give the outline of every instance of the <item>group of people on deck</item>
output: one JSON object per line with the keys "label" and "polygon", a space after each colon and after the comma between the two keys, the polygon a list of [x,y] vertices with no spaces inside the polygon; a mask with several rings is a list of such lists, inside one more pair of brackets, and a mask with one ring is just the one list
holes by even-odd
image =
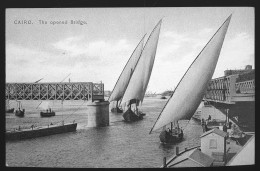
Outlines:
{"label": "group of people on deck", "polygon": [[207,126],[209,121],[211,120],[211,114],[210,116],[209,114],[208,119],[207,118],[205,122],[204,118],[201,119],[201,123],[203,131],[203,133],[208,131],[209,130]]}
{"label": "group of people on deck", "polygon": [[182,133],[183,131],[183,130],[177,127],[175,127],[175,128],[171,130],[169,127],[167,132],[171,134],[172,135],[178,135]]}
{"label": "group of people on deck", "polygon": [[[208,119],[204,120],[202,117],[201,122],[201,123],[203,131],[203,133],[209,131],[209,128],[207,127],[208,123],[211,119],[211,114],[210,116],[209,114]],[[231,122],[223,124],[223,131],[226,132],[227,132],[227,129],[231,129],[232,123],[233,122]],[[228,123],[228,127],[227,125]]]}
{"label": "group of people on deck", "polygon": [[47,114],[49,111],[51,114],[51,108],[47,109],[46,110]]}

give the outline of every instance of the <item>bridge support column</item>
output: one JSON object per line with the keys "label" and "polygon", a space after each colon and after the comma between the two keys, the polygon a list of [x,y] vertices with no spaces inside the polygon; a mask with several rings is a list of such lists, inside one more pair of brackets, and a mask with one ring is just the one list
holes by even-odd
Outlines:
{"label": "bridge support column", "polygon": [[108,126],[109,124],[109,102],[107,101],[100,102],[96,101],[92,102],[88,102],[87,104],[88,122],[88,127],[101,127]]}

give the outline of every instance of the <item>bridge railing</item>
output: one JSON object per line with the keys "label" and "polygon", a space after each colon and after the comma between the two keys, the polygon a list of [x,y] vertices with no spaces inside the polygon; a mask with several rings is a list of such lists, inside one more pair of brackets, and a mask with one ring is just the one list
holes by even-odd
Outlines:
{"label": "bridge railing", "polygon": [[250,80],[242,82],[236,82],[238,75],[228,75],[230,76],[226,76],[213,79],[209,82],[204,98],[205,100],[209,100],[226,103],[231,103],[235,100],[238,95],[249,93],[254,94],[255,90],[255,82],[254,80]]}
{"label": "bridge railing", "polygon": [[255,93],[255,80],[247,80],[249,81],[239,82],[235,84],[236,89],[236,93],[241,93],[245,94],[250,93]]}
{"label": "bridge railing", "polygon": [[6,83],[6,99],[13,100],[92,100],[92,101],[96,100],[100,100],[104,99],[104,85],[103,83],[81,82],[71,82],[67,83]]}

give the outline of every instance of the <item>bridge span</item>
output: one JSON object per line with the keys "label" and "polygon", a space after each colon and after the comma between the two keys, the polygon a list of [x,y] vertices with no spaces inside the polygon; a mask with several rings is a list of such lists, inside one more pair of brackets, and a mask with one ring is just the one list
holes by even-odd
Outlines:
{"label": "bridge span", "polygon": [[250,131],[254,130],[255,122],[255,72],[252,68],[247,66],[245,70],[225,70],[225,76],[213,79],[209,82],[203,101],[212,105],[220,110],[224,114],[226,114],[225,110],[229,108],[228,116],[235,122],[240,126],[245,125],[251,125]]}
{"label": "bridge span", "polygon": [[208,85],[204,99],[206,101],[210,101],[222,103],[231,104],[235,104],[236,102],[249,101],[255,101],[255,80],[253,79],[240,82],[236,81],[239,76],[240,75],[231,75],[229,76],[225,76],[214,79],[211,80]]}
{"label": "bridge span", "polygon": [[91,100],[93,101],[98,100],[103,101],[104,99],[104,85],[103,83],[81,82],[51,82],[45,83],[6,83],[6,95],[5,99],[8,100]]}

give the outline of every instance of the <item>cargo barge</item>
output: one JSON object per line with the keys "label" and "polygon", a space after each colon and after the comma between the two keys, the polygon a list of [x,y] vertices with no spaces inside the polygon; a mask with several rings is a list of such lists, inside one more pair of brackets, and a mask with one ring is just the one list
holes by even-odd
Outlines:
{"label": "cargo barge", "polygon": [[35,127],[34,129],[33,125],[31,129],[25,129],[10,131],[6,131],[5,135],[6,141],[14,141],[18,140],[34,138],[39,137],[46,136],[50,135],[63,133],[76,131],[77,125],[77,123],[69,123],[71,124],[55,125],[51,125],[44,127]]}

